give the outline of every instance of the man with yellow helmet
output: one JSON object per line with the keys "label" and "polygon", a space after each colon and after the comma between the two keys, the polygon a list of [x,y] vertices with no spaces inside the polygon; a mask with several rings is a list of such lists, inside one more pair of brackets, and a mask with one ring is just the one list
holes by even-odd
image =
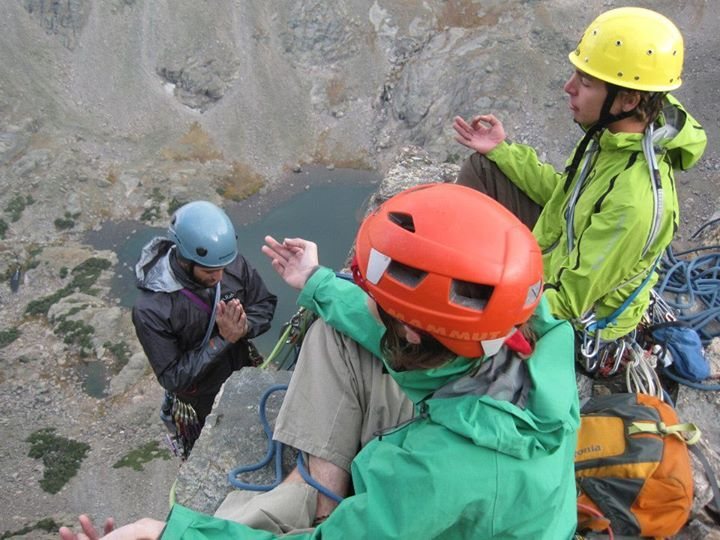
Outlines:
{"label": "man with yellow helmet", "polygon": [[460,143],[476,151],[464,163],[456,181],[490,194],[518,215],[532,229],[543,251],[545,294],[555,315],[572,321],[585,338],[582,353],[591,358],[601,340],[616,340],[634,330],[648,306],[650,290],[656,279],[654,265],[672,239],[679,222],[674,172],[690,168],[700,159],[706,144],[705,132],[669,92],[682,85],[683,37],[675,25],[663,15],[647,9],[628,7],[606,11],[590,24],[568,58],[575,69],[564,86],[573,118],[586,132],[562,172],[539,160],[532,147],[508,142],[501,122],[492,115],[475,116],[469,123],[457,116],[453,125]]}

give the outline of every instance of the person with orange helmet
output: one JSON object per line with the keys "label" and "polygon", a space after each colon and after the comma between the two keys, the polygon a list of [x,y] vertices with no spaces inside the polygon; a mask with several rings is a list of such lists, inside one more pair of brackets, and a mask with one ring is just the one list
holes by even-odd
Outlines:
{"label": "person with orange helmet", "polygon": [[468,122],[457,116],[454,121],[457,142],[475,151],[463,164],[457,179],[458,184],[474,187],[496,198],[519,216],[532,229],[543,251],[545,290],[553,315],[573,321],[584,342],[581,351],[588,367],[598,368],[595,360],[600,343],[616,341],[635,329],[649,305],[650,290],[656,279],[654,265],[670,243],[679,224],[679,210],[674,175],[693,166],[703,154],[707,137],[699,124],[669,92],[681,86],[684,50],[683,37],[674,23],[655,11],[627,6],[602,13],[587,28],[569,58],[574,70],[564,86],[573,120],[586,132],[562,172],[539,160],[533,148],[507,141],[503,125],[494,115],[478,115]]}
{"label": "person with orange helmet", "polygon": [[[363,221],[356,236],[354,274],[357,286],[318,264],[317,245],[303,239],[267,240],[263,250],[285,282],[301,290],[298,303],[320,315],[306,336],[272,437],[308,455],[308,470],[318,487],[294,470],[278,488],[248,500],[242,492],[232,492],[212,517],[175,504],[167,523],[146,521],[130,525],[144,533],[124,538],[192,538],[196,539],[269,538],[293,530],[293,538],[484,538],[570,539],[576,530],[574,458],[579,412],[573,365],[573,331],[568,322],[553,318],[542,298],[542,255],[532,233],[507,208],[475,190],[452,184],[429,184],[407,190],[387,200]],[[74,539],[67,529],[63,540]]]}

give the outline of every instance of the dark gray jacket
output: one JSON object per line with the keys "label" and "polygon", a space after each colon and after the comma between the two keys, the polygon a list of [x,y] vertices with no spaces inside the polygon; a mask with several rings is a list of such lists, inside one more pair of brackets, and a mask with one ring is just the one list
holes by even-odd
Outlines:
{"label": "dark gray jacket", "polygon": [[[136,266],[136,280],[140,293],[133,308],[132,317],[137,336],[161,385],[167,390],[182,396],[215,395],[230,374],[248,363],[247,341],[243,339],[235,343],[228,342],[219,335],[217,325],[213,328],[210,340],[203,347],[203,342],[211,316],[181,292],[182,288],[189,290],[205,302],[210,310],[214,304],[215,288],[205,288],[194,282],[178,264],[173,242],[159,236],[146,245]],[[226,300],[233,295],[240,300],[247,315],[249,326],[247,338],[253,338],[268,330],[275,310],[277,297],[269,292],[260,276],[239,254],[237,259],[226,268],[221,283],[221,297]]]}

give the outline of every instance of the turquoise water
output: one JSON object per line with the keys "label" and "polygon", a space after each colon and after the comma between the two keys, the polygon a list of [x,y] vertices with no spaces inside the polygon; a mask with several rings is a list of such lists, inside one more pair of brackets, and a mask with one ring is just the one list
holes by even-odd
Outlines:
{"label": "turquoise water", "polygon": [[[366,201],[377,187],[378,176],[371,172],[340,169],[331,171],[317,167],[304,174],[289,177],[296,185],[292,194],[280,196],[270,194],[264,201],[259,195],[238,204],[226,206],[226,210],[237,227],[239,251],[262,276],[269,289],[279,297],[272,328],[254,341],[263,354],[269,353],[277,340],[282,326],[295,312],[296,291],[285,284],[273,270],[268,260],[260,251],[264,236],[269,234],[280,240],[286,237],[302,237],[318,243],[321,264],[338,270],[343,266],[363,215]],[[131,307],[137,295],[133,268],[143,245],[156,235],[164,233],[165,229],[151,227],[139,222],[128,221],[105,223],[99,230],[87,233],[85,241],[97,249],[111,249],[118,255],[119,263],[112,285],[112,293],[124,307]],[[82,368],[85,391],[100,398],[107,388],[107,370],[90,362]]]}

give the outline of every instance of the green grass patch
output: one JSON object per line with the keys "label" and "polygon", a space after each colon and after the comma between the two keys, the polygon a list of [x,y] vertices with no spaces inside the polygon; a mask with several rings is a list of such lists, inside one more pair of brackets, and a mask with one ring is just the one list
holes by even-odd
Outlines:
{"label": "green grass patch", "polygon": [[173,215],[175,211],[187,203],[184,201],[179,200],[176,198],[174,196],[168,204],[168,215]]}
{"label": "green grass patch", "polygon": [[61,230],[65,230],[73,228],[76,224],[75,220],[80,216],[80,213],[71,214],[70,212],[65,212],[64,217],[55,219],[54,222],[56,229]]}
{"label": "green grass patch", "polygon": [[148,222],[152,222],[158,220],[161,216],[160,207],[161,203],[165,200],[165,196],[160,192],[159,188],[154,188],[150,196],[150,198],[153,204],[144,211],[140,218],[142,222],[143,221]]}
{"label": "green grass patch", "polygon": [[116,374],[128,363],[130,355],[130,349],[127,343],[123,342],[113,343],[108,341],[103,344],[104,347],[111,352],[115,359],[112,366],[112,371]]}
{"label": "green grass patch", "polygon": [[14,222],[18,221],[21,217],[23,212],[26,207],[35,202],[31,195],[24,196],[20,195],[17,195],[10,200],[5,208],[5,212],[9,215],[11,221]]}
{"label": "green grass patch", "polygon": [[61,317],[54,330],[55,335],[62,335],[64,343],[68,345],[75,345],[79,350],[80,357],[86,357],[92,349],[92,342],[91,338],[95,331],[94,327],[86,324],[82,321],[74,320],[69,320],[65,317]]}
{"label": "green grass patch", "polygon": [[27,456],[42,460],[45,468],[43,477],[40,481],[40,485],[44,491],[53,494],[58,493],[62,488],[76,473],[90,448],[88,444],[57,436],[54,428],[44,428],[33,433],[25,440],[32,445]]}
{"label": "green grass patch", "polygon": [[0,536],[0,540],[5,540],[13,537],[26,535],[37,530],[41,530],[49,533],[53,533],[58,531],[60,527],[52,518],[45,518],[36,522],[35,524],[26,526],[16,531],[6,531]]}
{"label": "green grass patch", "polygon": [[0,349],[5,347],[17,339],[20,335],[20,331],[16,328],[13,328],[5,330],[0,330]]}
{"label": "green grass patch", "polygon": [[50,307],[61,299],[77,291],[89,294],[98,292],[92,288],[103,270],[110,268],[111,262],[107,259],[92,257],[80,264],[71,271],[73,277],[71,283],[61,289],[50,295],[31,301],[26,308],[25,313],[29,315],[46,315]]}
{"label": "green grass patch", "polygon": [[171,455],[168,449],[160,448],[158,441],[151,441],[142,446],[131,451],[114,464],[113,468],[118,468],[127,467],[139,471],[145,470],[143,465],[155,459],[160,459],[167,460],[171,459]]}

